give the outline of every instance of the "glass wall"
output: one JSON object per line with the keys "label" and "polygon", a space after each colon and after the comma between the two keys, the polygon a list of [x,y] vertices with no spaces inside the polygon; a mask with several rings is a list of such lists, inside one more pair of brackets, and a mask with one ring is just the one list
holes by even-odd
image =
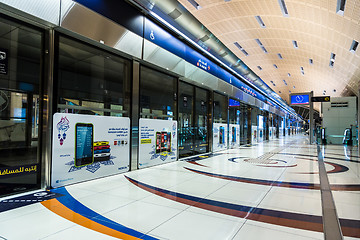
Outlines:
{"label": "glass wall", "polygon": [[240,109],[240,113],[241,111],[240,118],[240,144],[243,145],[250,144],[251,142],[251,107],[246,104],[242,103],[241,102]]}
{"label": "glass wall", "polygon": [[209,108],[209,93],[208,91],[180,81],[179,86],[179,149],[180,157],[185,157],[198,154],[205,153],[209,151],[209,141],[208,132],[209,120],[208,116]]}
{"label": "glass wall", "polygon": [[73,39],[60,35],[57,36],[58,44],[58,57],[57,61],[58,69],[57,75],[58,87],[58,102],[57,107],[59,112],[95,115],[127,117],[130,116],[130,61],[124,59]]}
{"label": "glass wall", "polygon": [[6,18],[0,18],[0,155],[0,196],[26,191],[40,187],[40,175],[41,169],[39,153],[39,129],[41,114],[40,108],[41,96],[40,92],[42,67],[43,35],[41,31],[32,28]]}
{"label": "glass wall", "polygon": [[209,119],[208,115],[209,111],[209,92],[206,90],[196,87],[195,88],[195,125],[194,127],[195,139],[194,154],[198,154],[205,153],[209,151],[209,139],[208,135]]}
{"label": "glass wall", "polygon": [[177,82],[177,78],[160,72],[147,67],[141,66],[140,73],[140,118],[165,119],[172,119],[176,120],[176,102]]}
{"label": "glass wall", "polygon": [[222,123],[226,124],[227,123],[228,115],[228,104],[227,97],[218,93],[214,93],[214,123]]}

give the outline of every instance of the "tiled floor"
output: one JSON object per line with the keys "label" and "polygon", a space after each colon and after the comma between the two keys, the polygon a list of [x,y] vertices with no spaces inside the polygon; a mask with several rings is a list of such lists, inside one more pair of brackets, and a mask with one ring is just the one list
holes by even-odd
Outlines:
{"label": "tiled floor", "polygon": [[[78,184],[59,189],[51,190],[64,196],[0,213],[0,239],[14,240],[31,239],[116,239],[216,239],[323,239],[322,222],[322,207],[316,145],[309,145],[306,136],[298,135],[258,144],[251,147],[242,147],[212,154],[210,156],[188,161],[181,161]],[[329,145],[322,148],[325,155],[324,159],[330,185],[352,186],[352,191],[341,189],[332,192],[345,239],[360,238],[360,159],[355,147],[353,149]]]}

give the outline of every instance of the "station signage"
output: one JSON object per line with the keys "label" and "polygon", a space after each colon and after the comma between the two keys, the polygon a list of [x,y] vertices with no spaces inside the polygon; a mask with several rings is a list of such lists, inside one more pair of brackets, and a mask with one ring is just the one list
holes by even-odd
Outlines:
{"label": "station signage", "polygon": [[322,96],[318,97],[312,97],[311,100],[313,102],[330,102],[330,96]]}

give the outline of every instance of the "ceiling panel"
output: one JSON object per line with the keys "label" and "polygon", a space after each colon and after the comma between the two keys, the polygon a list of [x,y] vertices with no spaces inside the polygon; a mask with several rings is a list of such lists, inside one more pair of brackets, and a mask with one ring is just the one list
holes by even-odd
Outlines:
{"label": "ceiling panel", "polygon": [[[283,17],[278,0],[233,0],[229,1],[217,0],[195,0],[201,7],[197,10],[186,0],[178,0],[181,4],[221,41],[242,60],[277,93],[285,100],[288,100],[289,91],[294,92],[308,92],[313,90],[315,95],[323,95],[324,91],[331,96],[357,95],[360,77],[360,45],[355,53],[349,51],[353,40],[360,42],[360,0],[346,0],[344,16],[336,14],[337,0],[285,0],[289,15],[288,17]],[[233,43],[237,42],[250,54],[246,57]],[[262,29],[254,16],[260,16],[267,27]],[[329,66],[331,53],[336,53],[334,67]],[[259,39],[269,53],[264,53],[255,39]],[[292,40],[297,40],[298,48],[294,48]],[[278,52],[282,54],[283,60],[277,57]],[[301,74],[300,66],[304,68],[304,75]],[[287,87],[283,82],[283,78],[288,82]],[[309,58],[313,59],[313,65],[309,63]],[[272,64],[278,65],[277,70]],[[277,85],[273,87],[272,81]],[[262,66],[260,71],[257,66]]]}

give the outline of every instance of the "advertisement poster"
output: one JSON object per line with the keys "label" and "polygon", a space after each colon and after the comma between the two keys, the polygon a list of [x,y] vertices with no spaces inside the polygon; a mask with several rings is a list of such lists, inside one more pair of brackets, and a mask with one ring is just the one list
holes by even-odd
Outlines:
{"label": "advertisement poster", "polygon": [[236,148],[240,146],[240,126],[237,124],[229,124],[229,147],[232,148]]}
{"label": "advertisement poster", "polygon": [[227,149],[228,144],[228,140],[227,135],[228,131],[227,124],[218,123],[214,123],[213,126],[213,150],[214,152]]}
{"label": "advertisement poster", "polygon": [[149,119],[141,118],[139,121],[139,168],[143,168],[147,167],[175,161],[177,160],[177,121],[167,120],[153,119]]}
{"label": "advertisement poster", "polygon": [[252,133],[252,144],[254,144],[258,142],[258,127],[253,125],[251,127],[252,131],[251,129]]}
{"label": "advertisement poster", "polygon": [[88,180],[124,172],[129,171],[130,149],[130,119],[123,117],[115,117],[86,115],[62,113],[55,113],[53,117],[52,163],[52,172],[51,183],[52,187],[57,187]]}

